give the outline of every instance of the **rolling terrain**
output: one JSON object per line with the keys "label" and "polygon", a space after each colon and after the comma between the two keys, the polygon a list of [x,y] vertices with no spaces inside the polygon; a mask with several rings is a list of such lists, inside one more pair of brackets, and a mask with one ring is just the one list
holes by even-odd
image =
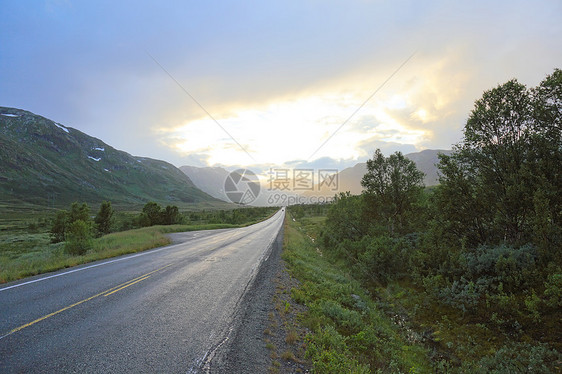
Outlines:
{"label": "rolling terrain", "polygon": [[175,166],[163,161],[142,157],[136,157],[112,147],[101,140],[33,113],[19,109],[0,107],[0,203],[9,206],[24,204],[58,207],[65,206],[74,201],[84,201],[92,204],[107,200],[122,206],[139,206],[149,201],[180,206],[199,204],[212,206],[223,203],[197,188],[189,178]]}

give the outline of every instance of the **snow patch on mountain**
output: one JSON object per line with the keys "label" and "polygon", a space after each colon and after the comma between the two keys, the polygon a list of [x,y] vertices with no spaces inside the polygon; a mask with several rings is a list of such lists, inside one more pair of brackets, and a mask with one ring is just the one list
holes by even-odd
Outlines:
{"label": "snow patch on mountain", "polygon": [[97,158],[90,156],[88,156],[88,158],[93,160],[94,161],[98,162],[102,159],[101,158]]}
{"label": "snow patch on mountain", "polygon": [[102,152],[106,150],[105,149],[104,147],[97,147],[93,148],[93,150],[102,151]]}
{"label": "snow patch on mountain", "polygon": [[7,113],[1,113],[2,116],[11,117],[20,117],[20,115]]}
{"label": "snow patch on mountain", "polygon": [[56,124],[54,125],[61,129],[67,133],[69,133],[69,130],[63,126],[57,123],[53,123]]}

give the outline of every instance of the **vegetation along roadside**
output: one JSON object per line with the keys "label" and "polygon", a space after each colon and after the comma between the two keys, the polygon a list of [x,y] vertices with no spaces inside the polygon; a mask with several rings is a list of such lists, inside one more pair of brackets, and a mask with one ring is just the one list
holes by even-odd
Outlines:
{"label": "vegetation along roadside", "polygon": [[0,224],[0,284],[26,277],[120,255],[138,252],[170,244],[170,239],[164,234],[176,232],[242,227],[256,223],[271,216],[278,208],[245,208],[230,210],[179,212],[178,207],[170,206],[163,208],[153,202],[147,203],[141,212],[118,212],[113,210],[110,202],[102,203],[97,214],[92,215],[88,204],[75,202],[66,210],[59,210],[54,215],[37,212],[11,217]]}
{"label": "vegetation along roadside", "polygon": [[557,69],[531,90],[513,79],[487,92],[476,102],[465,126],[463,140],[455,146],[451,155],[439,157],[440,185],[428,190],[422,186],[423,175],[399,152],[386,157],[378,150],[367,164],[367,172],[362,179],[363,193],[357,197],[343,192],[322,213],[319,207],[296,206],[289,209],[295,219],[288,222],[285,235],[288,242],[284,256],[292,273],[302,284],[291,291],[293,299],[309,308],[301,317],[301,325],[311,330],[306,339],[306,355],[318,373],[356,372],[519,373],[556,373],[562,370],[562,128],[562,71]]}

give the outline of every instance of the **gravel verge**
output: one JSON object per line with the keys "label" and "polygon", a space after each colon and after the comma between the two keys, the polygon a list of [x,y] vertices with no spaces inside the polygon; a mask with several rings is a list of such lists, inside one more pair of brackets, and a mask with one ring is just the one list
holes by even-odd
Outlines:
{"label": "gravel verge", "polygon": [[[236,373],[240,374],[271,373],[308,373],[308,366],[302,358],[304,351],[302,344],[305,332],[297,332],[297,339],[287,339],[290,330],[293,337],[296,326],[296,316],[302,306],[294,305],[290,296],[290,288],[294,286],[296,281],[287,272],[281,254],[283,247],[283,230],[281,230],[273,244],[269,258],[262,263],[256,277],[243,298],[239,308],[236,313],[229,338],[217,350],[211,361],[203,371],[209,373]],[[287,303],[292,303],[293,307],[283,307]],[[285,357],[279,356],[280,352],[285,352]],[[294,352],[292,357],[286,352]]]}

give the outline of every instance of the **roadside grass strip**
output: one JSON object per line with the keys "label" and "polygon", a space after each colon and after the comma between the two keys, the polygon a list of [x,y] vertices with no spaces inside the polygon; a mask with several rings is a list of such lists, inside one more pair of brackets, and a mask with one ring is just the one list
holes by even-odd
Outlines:
{"label": "roadside grass strip", "polygon": [[297,302],[306,306],[308,311],[301,315],[301,324],[310,331],[306,338],[306,358],[312,361],[314,373],[358,373],[391,372],[432,373],[428,350],[420,344],[408,340],[395,325],[377,306],[366,289],[348,273],[325,257],[314,239],[317,226],[321,224],[321,219],[294,221],[288,214],[285,221],[284,248],[283,257],[291,274],[301,282],[300,286],[291,289],[291,296]]}

